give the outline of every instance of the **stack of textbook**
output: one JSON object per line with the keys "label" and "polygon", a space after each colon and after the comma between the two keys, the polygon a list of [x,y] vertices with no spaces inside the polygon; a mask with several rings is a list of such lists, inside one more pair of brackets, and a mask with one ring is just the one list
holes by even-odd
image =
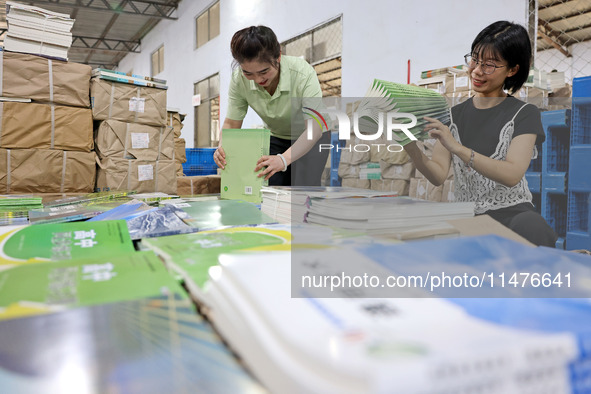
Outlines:
{"label": "stack of textbook", "polygon": [[157,78],[144,76],[132,74],[126,74],[120,71],[113,70],[101,68],[96,68],[92,70],[92,77],[97,77],[104,80],[116,82],[120,82],[124,83],[137,85],[142,86],[153,87],[161,89],[167,89],[166,80],[158,79]]}
{"label": "stack of textbook", "polygon": [[297,186],[274,186],[272,187],[262,187],[262,194],[263,200],[261,206],[261,211],[281,223],[301,223],[306,221],[306,217],[310,204],[310,200],[322,200],[331,201],[335,199],[340,199],[361,197],[368,198],[393,195],[382,191],[375,191],[366,189],[343,187],[319,187]]}
{"label": "stack of textbook", "polygon": [[436,202],[426,201],[404,197],[382,197],[380,198],[318,199],[311,199],[305,220],[310,223],[333,226],[346,229],[363,231],[367,234],[393,236],[403,239],[409,237],[432,235],[455,232],[447,220],[467,218],[474,216],[474,202]]}
{"label": "stack of textbook", "polygon": [[0,225],[9,225],[28,224],[29,210],[43,208],[42,197],[37,197],[30,195],[0,195]]}
{"label": "stack of textbook", "polygon": [[72,35],[71,30],[74,24],[74,19],[71,19],[69,15],[50,11],[37,7],[11,2],[7,2],[7,16],[8,30],[4,42],[5,50],[41,55],[67,60],[68,56],[68,51],[72,43]]}
{"label": "stack of textbook", "polygon": [[[407,278],[401,274],[427,275],[427,271],[412,271],[416,262],[422,268],[443,269],[448,274],[475,274],[488,265],[498,280],[498,274],[518,269],[556,274],[565,267],[577,273],[577,283],[570,282],[571,289],[539,289],[494,288],[498,297],[529,297],[534,295],[589,297],[589,289],[585,284],[591,277],[591,257],[557,251],[548,252],[494,236],[487,236],[376,246],[344,247],[339,250],[297,250],[288,252],[236,254],[221,255],[218,266],[210,268],[210,282],[205,294],[211,305],[210,318],[230,345],[271,392],[292,393],[437,393],[484,392],[492,394],[553,392],[558,393],[589,393],[588,369],[591,332],[591,305],[587,299],[501,298],[433,298],[427,288],[385,289],[399,292],[387,297],[375,297],[385,290],[373,281],[364,286],[361,274],[366,273],[369,278]],[[485,288],[472,288],[471,294],[447,288],[449,295],[478,297],[487,293]],[[342,281],[340,286],[336,281],[347,276],[361,280]],[[474,270],[476,255],[480,264]]]}

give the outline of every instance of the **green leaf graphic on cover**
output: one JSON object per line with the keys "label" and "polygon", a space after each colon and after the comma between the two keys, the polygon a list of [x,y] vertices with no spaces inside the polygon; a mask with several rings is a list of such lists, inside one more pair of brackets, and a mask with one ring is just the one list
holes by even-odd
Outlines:
{"label": "green leaf graphic on cover", "polygon": [[103,222],[88,222],[54,223],[24,226],[8,229],[0,229],[0,264],[17,264],[48,261],[62,260],[92,256],[97,258],[102,256],[135,251],[125,221],[105,221]]}

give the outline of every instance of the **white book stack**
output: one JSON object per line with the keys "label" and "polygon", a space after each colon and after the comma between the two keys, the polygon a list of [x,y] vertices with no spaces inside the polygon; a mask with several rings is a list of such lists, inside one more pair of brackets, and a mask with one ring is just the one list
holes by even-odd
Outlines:
{"label": "white book stack", "polygon": [[431,235],[451,234],[455,232],[452,225],[446,222],[449,220],[473,217],[474,211],[474,204],[470,202],[434,202],[415,199],[407,197],[382,197],[378,198],[357,198],[333,200],[311,200],[306,218],[308,223],[332,226],[345,229],[362,231],[367,234],[387,236],[402,239],[413,238]]}
{"label": "white book stack", "polygon": [[281,223],[302,223],[306,221],[306,217],[311,199],[329,200],[356,197],[365,197],[369,198],[388,195],[392,195],[382,191],[374,191],[365,189],[342,187],[315,187],[297,186],[293,187],[283,186],[276,186],[272,187],[262,187],[262,198],[261,211]]}
{"label": "white book stack", "polygon": [[[294,294],[293,263],[299,261],[298,252],[291,251],[270,254],[221,255],[220,266],[209,269],[211,282],[206,290],[211,304],[211,318],[221,334],[260,380],[271,392],[292,393],[446,393],[477,392],[494,394],[551,392],[556,393],[568,392],[569,378],[567,365],[577,357],[576,339],[568,333],[552,333],[500,325],[472,316],[461,307],[445,299],[427,298],[300,298],[306,294]],[[362,263],[368,259],[352,250],[345,250],[337,257],[334,251],[315,251],[301,258],[303,266],[315,268],[325,274],[327,259],[348,258]],[[483,299],[480,306],[485,309],[489,300]]]}
{"label": "white book stack", "polygon": [[71,31],[75,20],[68,15],[50,11],[37,7],[11,2],[7,2],[7,16],[8,30],[4,42],[4,48],[10,51],[34,54],[53,57],[67,60],[68,56],[68,51],[72,43],[72,35]]}

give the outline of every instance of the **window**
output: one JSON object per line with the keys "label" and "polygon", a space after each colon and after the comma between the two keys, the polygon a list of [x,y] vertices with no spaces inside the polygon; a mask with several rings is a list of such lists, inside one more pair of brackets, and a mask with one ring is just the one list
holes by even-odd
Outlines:
{"label": "window", "polygon": [[220,34],[220,9],[219,2],[217,2],[210,7],[196,18],[196,48],[200,47]]}
{"label": "window", "polygon": [[151,76],[154,76],[164,71],[164,45],[160,46],[155,52],[152,53],[151,58],[152,67],[151,68]]}
{"label": "window", "polygon": [[208,147],[217,146],[219,141],[220,126],[219,107],[219,74],[216,74],[194,84],[194,95],[200,94],[201,100],[201,104],[195,107],[195,120],[194,147]]}
{"label": "window", "polygon": [[282,43],[282,53],[291,56],[297,56],[305,58],[316,70],[323,93],[324,97],[341,95],[341,62],[342,40],[342,17],[340,16],[311,30]]}

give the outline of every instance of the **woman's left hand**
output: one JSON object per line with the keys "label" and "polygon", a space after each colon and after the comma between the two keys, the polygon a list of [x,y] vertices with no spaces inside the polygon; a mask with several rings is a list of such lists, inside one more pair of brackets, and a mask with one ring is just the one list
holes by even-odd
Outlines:
{"label": "woman's left hand", "polygon": [[446,149],[452,153],[454,153],[460,149],[463,146],[457,142],[451,133],[448,127],[438,120],[433,118],[427,117],[423,118],[430,123],[424,124],[424,130],[428,131],[431,138],[437,139]]}
{"label": "woman's left hand", "polygon": [[284,170],[284,165],[283,161],[279,156],[275,155],[267,155],[262,157],[257,161],[257,165],[255,168],[255,173],[264,168],[266,168],[258,174],[258,177],[262,177],[265,176],[265,180],[267,180],[276,173]]}

